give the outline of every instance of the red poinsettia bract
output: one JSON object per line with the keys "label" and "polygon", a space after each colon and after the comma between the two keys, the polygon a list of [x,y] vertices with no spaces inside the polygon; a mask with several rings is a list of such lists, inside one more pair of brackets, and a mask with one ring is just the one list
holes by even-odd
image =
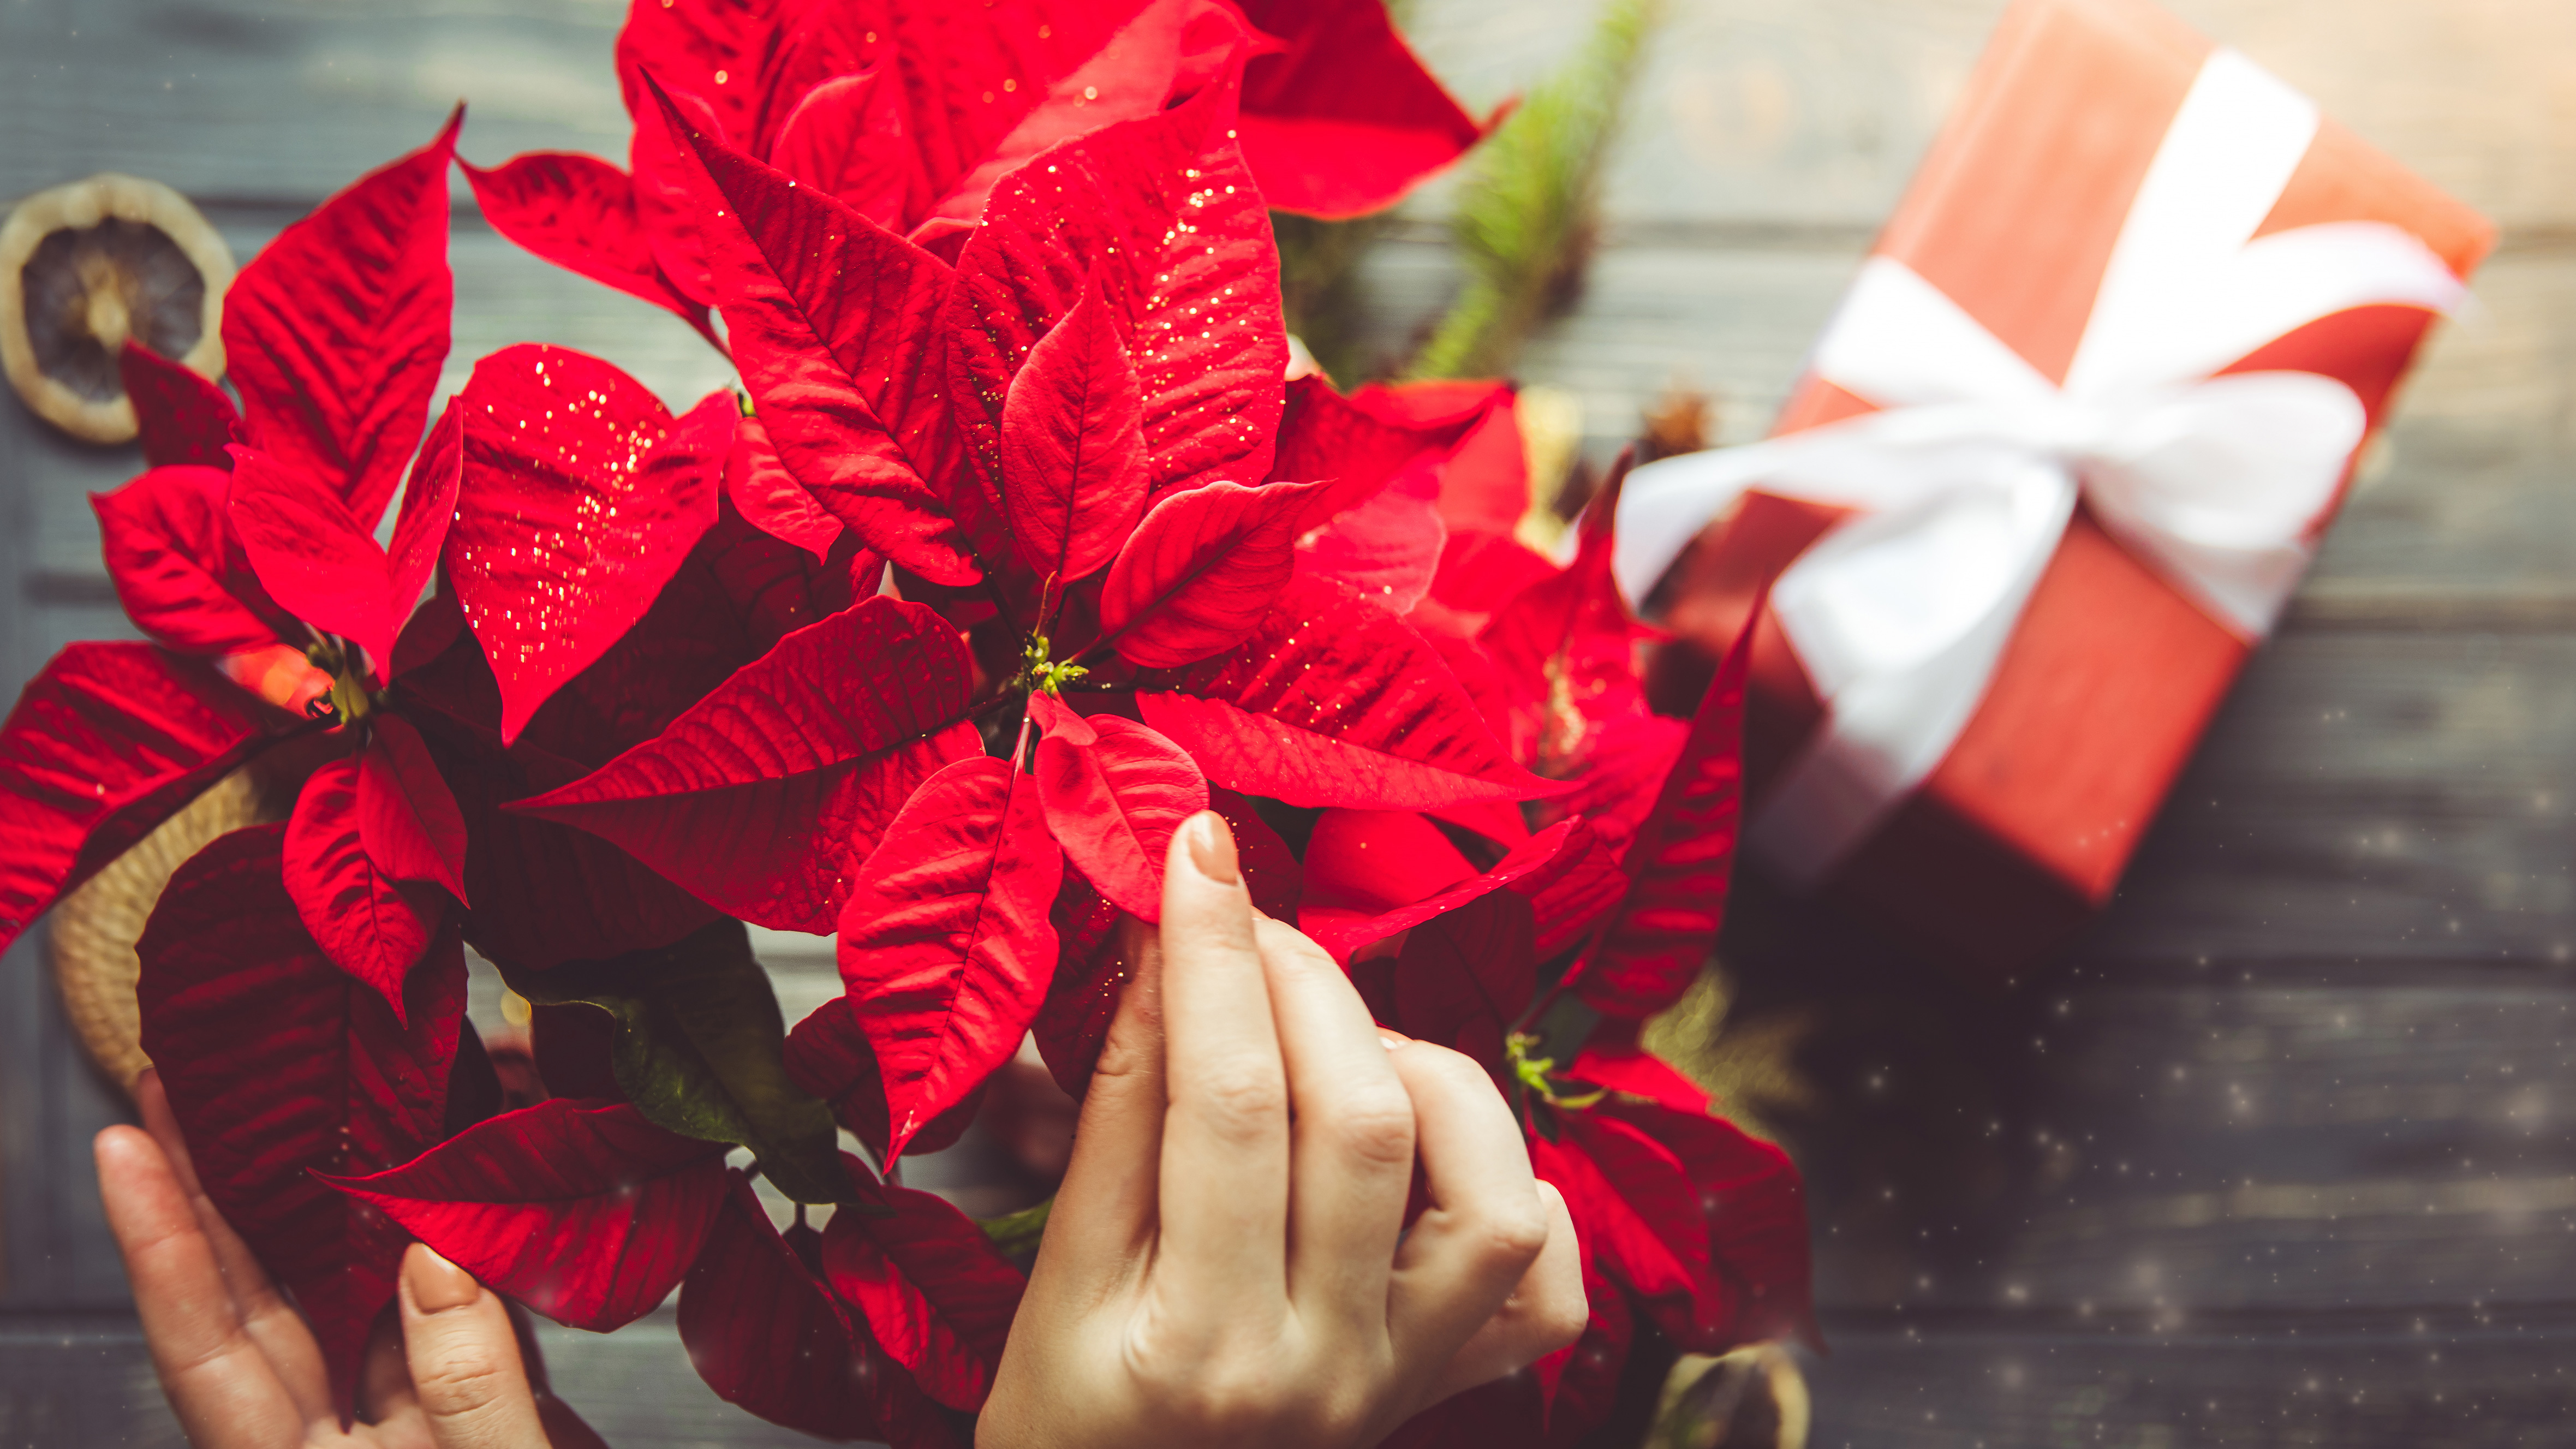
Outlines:
{"label": "red poinsettia bract", "polygon": [[484,212],[502,232],[543,258],[706,324],[707,312],[729,298],[704,232],[685,148],[650,95],[653,80],[684,97],[689,124],[897,233],[934,249],[953,247],[978,221],[993,185],[1047,146],[1167,108],[1221,81],[1240,51],[1253,53],[1243,85],[1242,146],[1271,206],[1333,218],[1381,210],[1460,155],[1483,134],[1394,33],[1381,0],[1024,0],[951,9],[872,0],[637,0],[617,44],[617,71],[635,126],[629,171],[580,153],[530,153],[491,170],[466,168]]}

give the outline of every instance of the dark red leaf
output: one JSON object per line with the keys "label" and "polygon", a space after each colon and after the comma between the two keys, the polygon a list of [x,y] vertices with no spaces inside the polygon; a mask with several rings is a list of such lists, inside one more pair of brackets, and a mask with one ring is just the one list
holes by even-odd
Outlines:
{"label": "dark red leaf", "polygon": [[1418,903],[1481,873],[1431,820],[1416,812],[1332,809],[1320,812],[1302,857],[1303,889],[1298,925],[1320,941],[1340,940],[1362,921]]}
{"label": "dark red leaf", "polygon": [[[1339,960],[1346,960],[1359,948],[1443,915],[1496,890],[1510,889],[1532,901],[1538,959],[1545,959],[1579,937],[1615,899],[1616,867],[1587,826],[1579,820],[1565,822],[1532,836],[1487,872],[1470,875],[1408,903],[1371,915],[1316,905],[1316,873],[1325,866],[1309,853],[1309,902],[1301,909],[1300,926]],[[1394,840],[1419,844],[1421,836],[1394,836]],[[1335,869],[1351,869],[1336,861]]]}
{"label": "dark red leaf", "polygon": [[1010,388],[1001,414],[1001,499],[1015,542],[1028,566],[1059,589],[1106,566],[1137,526],[1148,491],[1139,385],[1116,321],[1096,284],[1087,288],[1064,318],[1033,346]]}
{"label": "dark red leaf", "polygon": [[877,1439],[928,1449],[955,1444],[944,1422],[907,1373],[855,1325],[818,1274],[821,1234],[800,1225],[779,1233],[741,1172],[728,1172],[728,1186],[710,1234],[683,1282],[677,1315],[679,1333],[692,1363],[715,1394],[761,1418],[830,1440]]}
{"label": "dark red leaf", "polygon": [[876,597],[790,636],[684,713],[662,733],[580,780],[514,806],[516,811],[579,827],[611,841],[725,911],[773,928],[823,933],[836,928],[849,880],[916,785],[950,761],[981,755],[980,737],[963,721],[973,668],[956,631],[925,606]]}
{"label": "dark red leaf", "polygon": [[270,741],[269,728],[281,720],[207,664],[140,643],[83,643],[69,646],[28,683],[0,731],[0,837],[9,843],[0,857],[0,947],[7,946],[55,900]]}
{"label": "dark red leaf", "polygon": [[1641,1019],[1670,1005],[1697,979],[1722,923],[1740,825],[1742,782],[1741,742],[1753,620],[1761,616],[1757,606],[1714,678],[1692,721],[1689,733],[1649,816],[1628,844],[1620,864],[1632,884],[1574,980],[1579,995],[1609,1016]]}
{"label": "dark red leaf", "polygon": [[889,1185],[883,1199],[892,1216],[838,1212],[822,1234],[822,1267],[833,1289],[864,1317],[877,1342],[911,1373],[930,1396],[950,1409],[971,1412],[982,1408],[1027,1280],[998,1252],[977,1224],[945,1201],[928,1193]]}
{"label": "dark red leaf", "polygon": [[928,364],[932,324],[949,290],[948,267],[843,204],[738,152],[669,109],[667,122],[687,138],[682,154],[702,197],[703,233],[736,362],[786,468],[873,550],[938,583],[963,586],[979,576],[941,496],[953,464],[944,400]]}
{"label": "dark red leaf", "polygon": [[1237,0],[1255,26],[1287,43],[1283,52],[1256,57],[1244,72],[1242,146],[1270,206],[1330,219],[1386,209],[1427,176],[1449,165],[1480,139],[1482,130],[1422,67],[1391,23],[1383,0]]}
{"label": "dark red leaf", "polygon": [[121,604],[138,627],[169,648],[200,654],[232,653],[276,644],[284,617],[244,570],[237,576],[229,563],[237,544],[226,510],[231,481],[229,453],[220,466],[177,465],[154,468],[115,491],[91,496],[99,522],[105,563]]}
{"label": "dark red leaf", "polygon": [[464,474],[444,557],[470,627],[493,662],[502,697],[501,737],[512,741],[553,691],[607,651],[643,614],[717,516],[722,462],[731,443],[736,408],[729,394],[713,394],[676,423],[651,393],[611,365],[565,349],[523,343],[481,360],[458,402],[464,414]]}
{"label": "dark red leaf", "polygon": [[1243,642],[1273,608],[1296,566],[1296,539],[1351,500],[1350,490],[1329,481],[1247,487],[1222,481],[1166,495],[1148,512],[1111,565],[1100,595],[1101,628],[1124,657],[1146,668],[1171,668],[1193,663]]}
{"label": "dark red leaf", "polygon": [[1536,989],[1533,910],[1525,897],[1512,890],[1497,890],[1410,929],[1391,977],[1398,1027],[1410,1035],[1458,1050],[1495,1069],[1502,1065],[1505,1038],[1529,1008]]}
{"label": "dark red leaf", "polygon": [[263,588],[284,609],[322,631],[343,636],[360,646],[379,675],[388,669],[393,643],[411,601],[397,614],[390,590],[390,562],[365,525],[327,487],[278,458],[236,444],[229,510],[232,525]]}
{"label": "dark red leaf", "polygon": [[[829,1104],[840,1123],[884,1161],[889,1133],[884,1078],[851,999],[841,995],[826,1001],[789,1032],[784,1054],[788,1073],[799,1089]],[[921,1156],[954,1145],[973,1120],[983,1094],[978,1090],[916,1131],[906,1151]]]}
{"label": "dark red leaf", "polygon": [[[411,617],[434,576],[453,520],[462,482],[463,413],[454,400],[433,427],[414,465],[404,492],[388,552],[388,597],[398,632]],[[379,656],[379,668],[390,677],[391,665],[390,654]]]}
{"label": "dark red leaf", "polygon": [[222,334],[229,376],[243,397],[245,439],[341,501],[367,534],[380,519],[423,432],[450,341],[452,283],[447,260],[447,171],[463,112],[461,105],[433,143],[367,176],[279,235],[236,276],[226,296]]}
{"label": "dark red leaf", "polygon": [[459,161],[484,216],[496,230],[532,254],[608,286],[674,312],[705,331],[707,310],[682,294],[662,273],[638,214],[633,179],[603,159],[576,153],[529,153],[489,170]]}
{"label": "dark red leaf", "polygon": [[1035,783],[1005,762],[980,756],[951,764],[925,782],[904,806],[858,874],[842,912],[839,951],[841,972],[884,1074],[890,1126],[889,1151],[897,1155],[920,1128],[968,1094],[1017,1049],[1047,990],[1058,943],[1049,916],[1062,875],[1063,855],[1047,833]]}
{"label": "dark red leaf", "polygon": [[225,469],[231,464],[226,445],[234,441],[238,414],[231,400],[216,383],[182,364],[164,357],[129,339],[119,356],[123,391],[133,405],[145,460],[154,468],[188,465]]}
{"label": "dark red leaf", "polygon": [[1687,1305],[1708,1276],[1709,1245],[1694,1188],[1676,1154],[1626,1123],[1591,1111],[1559,1112],[1557,1141],[1533,1133],[1527,1140],[1535,1173],[1559,1188],[1583,1234],[1585,1250],[1628,1289],[1644,1299],[1667,1299]]}
{"label": "dark red leaf", "polygon": [[1206,780],[1185,751],[1144,725],[1111,714],[1084,718],[1051,696],[1033,693],[1028,703],[1031,720],[1044,732],[1036,750],[1035,775],[1048,826],[1071,862],[1114,904],[1140,919],[1158,922],[1164,858],[1180,822],[1209,806]]}
{"label": "dark red leaf", "polygon": [[651,1311],[676,1287],[710,1232],[727,1187],[721,1145],[684,1137],[653,1126],[630,1104],[602,1106],[558,1098],[490,1119],[390,1170],[341,1175],[331,1183],[351,1200],[372,1206],[488,1285],[567,1325],[605,1332]]}
{"label": "dark red leaf", "polygon": [[1510,760],[1433,646],[1390,615],[1326,581],[1292,578],[1252,636],[1223,656],[1140,680],[1138,702],[1144,721],[1189,750],[1216,785],[1301,806],[1339,805],[1368,809],[1429,809],[1481,799],[1527,799],[1556,789]]}
{"label": "dark red leaf", "polygon": [[740,418],[725,469],[725,494],[747,522],[776,538],[811,552],[818,559],[826,559],[845,528],[787,469],[765,427],[756,417]]}
{"label": "dark red leaf", "polygon": [[320,1344],[342,1412],[348,1413],[371,1326],[390,1299],[406,1236],[400,1225],[334,1192],[313,1174],[371,1173],[408,1159],[439,1138],[465,997],[465,967],[453,933],[447,933],[405,992],[408,1026],[381,997],[338,970],[306,933],[280,879],[286,826],[266,824],[223,836],[180,868],[166,887],[138,945],[142,1045],[157,1067],[207,1195],[279,1283],[291,1292]]}
{"label": "dark red leaf", "polygon": [[416,728],[396,715],[380,714],[371,719],[372,736],[359,762],[355,806],[365,855],[393,880],[430,882],[443,887],[468,905],[463,877],[468,841],[461,812]]}
{"label": "dark red leaf", "polygon": [[[1697,1219],[1672,1225],[1672,1230],[1694,1234],[1704,1243],[1708,1267],[1695,1292],[1686,1299],[1647,1300],[1643,1308],[1685,1353],[1718,1354],[1746,1343],[1794,1336],[1821,1345],[1812,1313],[1810,1237],[1798,1170],[1779,1147],[1752,1138],[1721,1118],[1613,1097],[1590,1113],[1603,1128],[1616,1121],[1676,1157],[1686,1177]],[[1591,1080],[1603,1075],[1587,1058],[1576,1062],[1575,1072]]]}
{"label": "dark red leaf", "polygon": [[1261,195],[1232,140],[1234,86],[1221,80],[1178,107],[1099,130],[1041,152],[994,186],[984,220],[962,249],[948,310],[950,386],[976,467],[988,493],[997,488],[1007,391],[1034,346],[1096,285],[1129,340],[1141,391],[1143,436],[1154,489],[1190,488],[1222,479],[1248,483],[1264,479],[1281,413],[1287,356],[1275,250]]}
{"label": "dark red leaf", "polygon": [[284,837],[283,878],[287,892],[311,936],[343,971],[381,993],[400,1018],[406,977],[422,956],[442,918],[437,887],[397,879],[373,860],[363,843],[361,796],[362,759],[352,756],[329,761],[309,777],[299,794]]}

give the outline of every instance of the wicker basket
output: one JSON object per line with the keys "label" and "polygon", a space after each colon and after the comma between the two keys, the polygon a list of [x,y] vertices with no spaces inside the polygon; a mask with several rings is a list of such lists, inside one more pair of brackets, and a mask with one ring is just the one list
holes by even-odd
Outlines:
{"label": "wicker basket", "polygon": [[104,1074],[127,1091],[150,1062],[141,1049],[136,984],[140,967],[135,947],[164,886],[182,863],[217,837],[243,827],[285,818],[294,798],[291,784],[282,785],[264,772],[246,768],[226,776],[63,899],[52,910],[47,938],[52,968],[70,1023],[89,1056]]}

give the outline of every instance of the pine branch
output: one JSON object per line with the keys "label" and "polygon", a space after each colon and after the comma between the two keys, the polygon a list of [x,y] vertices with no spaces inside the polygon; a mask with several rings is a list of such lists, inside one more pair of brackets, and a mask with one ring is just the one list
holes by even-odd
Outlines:
{"label": "pine branch", "polygon": [[1426,378],[1498,375],[1508,370],[1535,327],[1574,298],[1597,233],[1601,174],[1647,39],[1662,14],[1662,0],[1608,0],[1583,53],[1536,89],[1477,153],[1458,196],[1451,231],[1468,273],[1462,292],[1409,368],[1410,376]]}

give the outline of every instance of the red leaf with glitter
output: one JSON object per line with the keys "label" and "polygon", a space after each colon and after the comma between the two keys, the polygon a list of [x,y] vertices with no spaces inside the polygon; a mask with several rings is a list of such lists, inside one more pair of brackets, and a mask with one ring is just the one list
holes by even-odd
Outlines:
{"label": "red leaf with glitter", "polygon": [[380,1212],[491,1287],[568,1326],[606,1332],[649,1312],[675,1288],[707,1238],[726,1190],[722,1145],[681,1136],[652,1125],[630,1104],[602,1106],[558,1098],[487,1120],[391,1169],[335,1178],[331,1186]]}
{"label": "red leaf with glitter", "polygon": [[605,285],[674,312],[705,331],[707,310],[681,293],[662,272],[639,214],[633,178],[604,160],[579,153],[529,153],[489,170],[460,162],[485,219],[504,236],[532,254]]}
{"label": "red leaf with glitter", "polygon": [[564,349],[523,343],[481,360],[458,402],[464,417],[464,474],[444,557],[460,603],[501,684],[503,740],[514,740],[549,695],[604,653],[639,619],[717,516],[722,461],[731,443],[736,407],[728,394],[713,394],[676,423],[650,392],[607,363]]}
{"label": "red leaf with glitter", "polygon": [[771,536],[811,552],[818,559],[826,559],[845,527],[787,469],[765,427],[755,416],[740,418],[725,467],[725,492],[744,519]]}
{"label": "red leaf with glitter", "polygon": [[1233,123],[1233,86],[1218,82],[1172,110],[1105,128],[1041,152],[995,185],[981,225],[963,246],[947,314],[949,383],[980,479],[998,496],[1006,393],[1034,347],[1096,286],[1128,339],[1142,397],[1142,428],[1153,489],[1187,489],[1222,479],[1248,483],[1265,477],[1282,408],[1287,355],[1275,249],[1260,192],[1226,132]]}
{"label": "red leaf with glitter", "polygon": [[1742,733],[1755,607],[1695,714],[1678,759],[1664,780],[1652,813],[1628,843],[1620,864],[1632,883],[1574,982],[1582,998],[1608,1015],[1639,1020],[1670,1005],[1697,979],[1722,923],[1740,826],[1742,786]]}
{"label": "red leaf with glitter", "polygon": [[464,959],[450,932],[405,991],[408,1025],[379,995],[338,970],[307,934],[280,878],[286,826],[266,824],[223,836],[181,867],[165,889],[138,944],[141,1044],[156,1065],[207,1196],[298,1306],[315,1333],[344,1416],[350,1409],[370,1329],[392,1295],[406,1236],[399,1225],[325,1187],[314,1173],[367,1173],[405,1161],[439,1138],[465,997]]}
{"label": "red leaf with glitter", "polygon": [[1035,775],[1048,826],[1070,862],[1119,908],[1146,921],[1158,921],[1164,859],[1180,823],[1208,806],[1208,783],[1184,750],[1146,726],[1111,714],[1085,718],[1048,695],[1034,693],[1027,702],[1031,720],[1044,732],[1036,750]]}
{"label": "red leaf with glitter", "polygon": [[4,948],[56,900],[270,741],[270,728],[286,721],[228,682],[212,665],[139,643],[81,643],[69,646],[28,683],[0,730],[0,837],[10,844],[0,856],[0,948]]}
{"label": "red leaf with glitter", "polygon": [[[1049,147],[1121,121],[1151,117],[1173,103],[1228,78],[1235,58],[1254,40],[1238,13],[1221,0],[1154,0],[1108,5],[1039,0],[1022,8],[1023,17],[1004,18],[988,8],[995,39],[1009,45],[1013,39],[1004,28],[1016,20],[1023,36],[1033,21],[1045,45],[1035,75],[1020,84],[1044,92],[979,156],[968,158],[973,168],[961,174],[943,157],[926,156],[929,179],[942,186],[933,221],[971,222],[984,211],[995,184]],[[991,126],[975,113],[997,108],[981,98],[951,111],[967,127],[986,134]],[[992,67],[977,69],[990,95]]]}
{"label": "red leaf with glitter", "polygon": [[1001,493],[1004,513],[1021,556],[1040,577],[1054,580],[1059,589],[1106,566],[1138,524],[1147,494],[1140,397],[1135,372],[1109,307],[1095,285],[1084,292],[1071,311],[1032,348],[1004,403],[1001,432]]}
{"label": "red leaf with glitter", "polygon": [[891,1127],[888,1151],[897,1155],[922,1126],[964,1097],[1017,1048],[1047,989],[1058,942],[1048,916],[1064,869],[1062,853],[1047,833],[1035,783],[1000,760],[978,757],[951,764],[925,782],[899,813],[855,880],[842,913],[838,956],[841,973],[883,1071]]}
{"label": "red leaf with glitter", "polygon": [[92,495],[91,504],[98,517],[106,566],[121,604],[137,627],[168,647],[188,653],[223,655],[277,644],[286,617],[246,570],[231,566],[239,546],[225,507],[232,483],[228,453],[220,466],[177,465],[156,467],[111,493]]}
{"label": "red leaf with glitter", "polygon": [[1250,638],[1221,656],[1140,679],[1138,703],[1144,721],[1189,751],[1216,785],[1297,805],[1385,809],[1427,809],[1474,800],[1531,798],[1557,788],[1523,770],[1504,752],[1435,649],[1401,622],[1325,580],[1292,579]]}
{"label": "red leaf with glitter", "polygon": [[396,715],[382,714],[371,719],[372,736],[360,759],[354,806],[365,855],[390,879],[434,883],[465,902],[464,870],[467,847],[466,827],[454,796],[438,772],[417,729]]}
{"label": "red leaf with glitter", "polygon": [[1308,483],[1279,482],[1252,488],[1221,482],[1167,495],[1150,510],[1112,563],[1100,595],[1101,628],[1124,657],[1147,668],[1170,668],[1193,663],[1242,642],[1271,612],[1295,568],[1297,538],[1345,506],[1355,497],[1352,487],[1327,480]]}
{"label": "red leaf with glitter", "polygon": [[917,785],[949,762],[982,755],[980,736],[964,720],[973,666],[955,630],[926,607],[878,596],[788,637],[648,740],[584,778],[513,806],[517,812],[579,827],[614,843],[727,912],[772,928],[823,933],[835,928],[854,873]]}
{"label": "red leaf with glitter", "polygon": [[1397,615],[1409,613],[1428,593],[1446,541],[1446,531],[1430,498],[1388,488],[1298,541],[1296,568],[1335,581]]}
{"label": "red leaf with glitter", "polygon": [[801,186],[687,122],[665,99],[666,123],[680,130],[707,215],[703,233],[735,360],[786,469],[872,549],[937,583],[964,586],[979,576],[941,496],[954,463],[944,399],[930,365],[931,323],[950,290],[947,266],[827,195]]}
{"label": "red leaf with glitter", "polygon": [[[776,1230],[743,1173],[728,1172],[728,1185],[711,1232],[684,1279],[676,1317],[680,1338],[700,1376],[719,1397],[769,1421],[832,1440],[886,1439],[911,1449],[948,1449],[956,1443],[938,1412],[907,1373],[859,1328],[820,1276],[821,1234],[802,1225]],[[853,1180],[864,1180],[864,1169],[851,1162]]]}
{"label": "red leaf with glitter", "polygon": [[917,1379],[925,1392],[948,1408],[970,1413],[983,1407],[1026,1282],[971,1219],[930,1193],[889,1186],[883,1203],[894,1210],[890,1217],[838,1212],[821,1236],[822,1269],[835,1292],[863,1315],[876,1340]]}
{"label": "red leaf with glitter", "polygon": [[234,441],[239,415],[231,400],[216,383],[181,363],[167,359],[130,339],[119,354],[121,382],[135,412],[144,459],[154,468],[188,465],[225,469],[231,464],[226,445]]}
{"label": "red leaf with glitter", "polygon": [[425,952],[442,913],[436,887],[396,879],[365,850],[361,805],[361,758],[346,757],[323,764],[304,784],[286,827],[282,872],[286,890],[307,930],[335,965],[381,993],[400,1017],[406,977]]}
{"label": "red leaf with glitter", "polygon": [[1456,161],[1484,133],[1422,66],[1395,30],[1382,0],[1237,0],[1256,27],[1287,43],[1281,52],[1254,58],[1244,73],[1241,127],[1243,148],[1271,207],[1326,218],[1350,217],[1390,207],[1424,178]]}
{"label": "red leaf with glitter", "polygon": [[390,501],[422,433],[450,343],[452,284],[447,258],[447,171],[463,114],[461,106],[433,143],[363,178],[270,242],[235,278],[226,294],[222,334],[229,376],[244,399],[243,437],[340,501],[368,535]]}
{"label": "red leaf with glitter", "polygon": [[836,76],[814,87],[795,103],[766,159],[802,185],[815,186],[889,231],[908,230],[915,199],[928,190],[906,138],[902,83],[883,66],[866,72]]}

